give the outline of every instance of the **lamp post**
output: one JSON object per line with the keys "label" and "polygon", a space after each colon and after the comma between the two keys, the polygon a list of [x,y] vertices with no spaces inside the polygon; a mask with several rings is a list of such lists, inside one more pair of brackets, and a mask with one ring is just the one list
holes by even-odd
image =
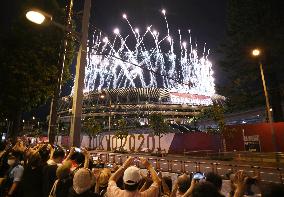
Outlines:
{"label": "lamp post", "polygon": [[73,0],[69,0],[67,6],[66,5],[67,10],[66,15],[65,26],[58,23],[54,21],[53,20],[51,15],[45,12],[38,9],[34,9],[30,10],[26,13],[26,18],[32,22],[40,25],[44,23],[45,22],[49,22],[54,25],[64,30],[66,30],[62,44],[62,50],[60,54],[58,69],[57,74],[57,82],[55,87],[54,90],[53,96],[51,101],[49,117],[48,134],[48,138],[50,143],[53,144],[55,140],[57,123],[57,108],[61,93],[63,76],[64,72],[65,63],[66,55],[68,44],[68,37],[70,36],[71,24],[71,20],[73,4]]}
{"label": "lamp post", "polygon": [[[86,62],[87,46],[89,17],[90,17],[91,0],[85,0],[84,5],[84,9],[82,23],[82,31],[81,35],[71,29],[67,22],[67,26],[62,25],[53,21],[51,15],[39,10],[32,10],[27,12],[26,15],[27,19],[37,24],[42,24],[45,20],[49,20],[52,24],[70,33],[76,38],[80,40],[80,45],[77,57],[76,72],[75,79],[73,100],[71,120],[70,135],[70,146],[80,146],[80,141],[81,123],[83,94],[84,84],[84,79]],[[53,143],[55,139],[57,114],[56,109],[61,89],[61,84],[64,65],[65,55],[61,59],[63,68],[59,70],[61,71],[58,81],[56,90],[54,94],[54,98],[51,105],[49,128],[49,138]],[[68,10],[70,13],[70,25],[71,23],[71,12],[73,4],[73,0],[70,0],[70,4]],[[65,53],[67,48],[64,48]],[[63,45],[65,46],[66,41]]]}
{"label": "lamp post", "polygon": [[[275,152],[279,151],[278,150],[276,142],[275,131],[273,126],[273,122],[270,105],[269,98],[267,90],[265,78],[263,68],[261,61],[259,61],[259,65],[262,81],[265,98],[266,104],[266,110],[268,117],[268,119],[271,131],[272,139],[272,144]],[[261,54],[261,50],[259,49],[253,49],[252,51],[252,55],[255,57],[259,57]],[[276,161],[278,157],[276,155]]]}

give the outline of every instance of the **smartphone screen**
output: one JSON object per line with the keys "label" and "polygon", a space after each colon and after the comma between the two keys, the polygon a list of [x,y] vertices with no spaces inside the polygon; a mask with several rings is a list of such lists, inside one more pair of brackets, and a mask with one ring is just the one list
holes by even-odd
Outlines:
{"label": "smartphone screen", "polygon": [[204,173],[198,172],[196,172],[195,174],[194,172],[193,179],[198,180],[205,179]]}
{"label": "smartphone screen", "polygon": [[81,152],[81,149],[79,148],[75,148],[76,153],[77,152]]}
{"label": "smartphone screen", "polygon": [[105,165],[109,168],[113,168],[113,166],[114,165],[110,164]]}
{"label": "smartphone screen", "polygon": [[98,160],[98,156],[93,156],[92,159],[93,157],[93,161],[97,161]]}

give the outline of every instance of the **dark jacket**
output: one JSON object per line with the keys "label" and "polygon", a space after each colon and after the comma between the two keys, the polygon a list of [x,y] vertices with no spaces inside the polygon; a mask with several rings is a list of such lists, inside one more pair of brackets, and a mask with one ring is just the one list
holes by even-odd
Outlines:
{"label": "dark jacket", "polygon": [[58,166],[56,165],[45,165],[43,168],[43,174],[42,178],[43,184],[43,197],[48,197],[52,188],[53,185],[57,177],[56,176],[56,171]]}
{"label": "dark jacket", "polygon": [[20,184],[20,193],[22,197],[36,197],[43,196],[42,187],[43,186],[42,181],[42,167],[38,167],[34,169],[33,169],[30,167],[25,167],[23,175],[22,180]]}
{"label": "dark jacket", "polygon": [[73,180],[71,176],[69,176],[63,179],[59,179],[56,187],[56,192],[55,190],[56,197],[66,197],[69,191],[73,184]]}

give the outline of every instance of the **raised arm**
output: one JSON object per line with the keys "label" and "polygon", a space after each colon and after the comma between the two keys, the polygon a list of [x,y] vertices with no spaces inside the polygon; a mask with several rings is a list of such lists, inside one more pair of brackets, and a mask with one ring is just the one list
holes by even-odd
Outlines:
{"label": "raised arm", "polygon": [[197,182],[196,180],[192,178],[190,187],[189,188],[184,194],[183,197],[187,197],[191,195],[194,188]]}
{"label": "raised arm", "polygon": [[238,171],[235,175],[234,180],[234,184],[236,188],[234,195],[234,197],[242,197],[244,194],[245,188],[245,184],[247,177],[243,171]]}
{"label": "raised arm", "polygon": [[75,153],[75,147],[71,147],[70,151],[66,158],[65,158],[64,162],[70,160],[72,155]]}
{"label": "raised arm", "polygon": [[141,156],[140,160],[142,164],[142,166],[143,164],[150,173],[153,181],[153,182],[159,185],[161,185],[161,180],[158,175],[154,168],[152,166],[147,159],[146,159],[142,157]]}
{"label": "raised arm", "polygon": [[128,168],[133,162],[133,157],[130,156],[117,171],[113,174],[112,175],[109,180],[110,181],[112,181],[117,182],[118,180],[123,174],[126,168]]}
{"label": "raised arm", "polygon": [[90,153],[84,148],[83,147],[82,152],[85,157],[84,168],[88,168],[89,166]]}
{"label": "raised arm", "polygon": [[166,195],[167,193],[169,197],[171,193],[171,192],[168,186],[162,176],[162,173],[160,172],[159,171],[158,175],[161,180],[162,187],[163,189],[163,191]]}

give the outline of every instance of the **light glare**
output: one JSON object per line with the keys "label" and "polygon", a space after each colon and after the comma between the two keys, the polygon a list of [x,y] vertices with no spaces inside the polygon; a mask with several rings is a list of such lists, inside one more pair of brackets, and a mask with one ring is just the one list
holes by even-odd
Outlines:
{"label": "light glare", "polygon": [[165,16],[166,13],[166,10],[164,9],[163,8],[162,12]]}
{"label": "light glare", "polygon": [[127,19],[127,15],[125,14],[122,15],[124,19]]}
{"label": "light glare", "polygon": [[255,49],[252,51],[252,55],[255,56],[259,56],[260,54],[260,50],[259,49]]}
{"label": "light glare", "polygon": [[42,13],[35,11],[28,11],[26,14],[26,18],[32,22],[37,24],[41,24],[45,21],[45,17]]}
{"label": "light glare", "polygon": [[169,36],[168,35],[167,39],[170,43],[172,40],[173,39]]}
{"label": "light glare", "polygon": [[108,38],[106,37],[104,37],[103,40],[104,43],[107,43],[108,42]]}
{"label": "light glare", "polygon": [[119,32],[120,32],[118,28],[115,28],[114,30],[114,34],[119,34]]}

